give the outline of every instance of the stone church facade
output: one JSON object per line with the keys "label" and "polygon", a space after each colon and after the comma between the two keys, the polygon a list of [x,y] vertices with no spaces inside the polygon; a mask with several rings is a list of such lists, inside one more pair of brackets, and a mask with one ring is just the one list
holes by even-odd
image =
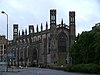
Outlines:
{"label": "stone church facade", "polygon": [[57,14],[55,9],[51,9],[50,12],[50,27],[48,30],[48,24],[46,21],[46,28],[44,31],[43,28],[42,23],[40,28],[41,30],[42,31],[37,30],[39,29],[38,26],[38,24],[36,29],[37,31],[38,32],[33,31],[35,30],[33,25],[29,25],[29,34],[27,34],[27,28],[24,32],[22,29],[22,35],[20,35],[20,31],[18,29],[18,24],[14,24],[13,27],[13,43],[14,44],[10,45],[10,49],[13,49],[14,51],[14,64],[19,66],[20,65],[26,66],[27,64],[27,66],[36,65],[47,65],[58,66],[65,65],[70,63],[70,59],[69,48],[75,41],[75,30],[76,32],[75,25],[75,13],[74,11],[70,11],[69,14],[69,25],[67,25],[63,23],[63,19],[62,18],[61,24],[57,24],[56,21],[56,14]]}

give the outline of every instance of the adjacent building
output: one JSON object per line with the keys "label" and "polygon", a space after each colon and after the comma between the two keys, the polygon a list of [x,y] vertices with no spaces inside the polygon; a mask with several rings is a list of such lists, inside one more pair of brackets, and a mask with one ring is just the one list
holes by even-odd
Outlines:
{"label": "adjacent building", "polygon": [[6,44],[7,41],[5,37],[5,35],[0,35],[0,62],[4,62],[6,60],[5,57],[6,50],[6,46],[7,42]]}
{"label": "adjacent building", "polygon": [[[63,19],[62,19],[60,24],[58,24],[56,23],[57,17],[57,13],[56,9],[51,9],[50,12],[50,24],[49,24],[46,22],[45,26],[45,30],[43,30],[43,26],[41,22],[41,25],[40,30],[41,28],[40,32],[37,24],[36,31],[35,33],[34,29],[35,31],[34,26],[35,25],[29,25],[29,34],[27,34],[27,29],[23,30],[22,31],[22,35],[20,35],[20,31],[18,29],[18,24],[14,24],[13,27],[13,38],[12,42],[13,41],[9,46],[10,50],[13,50],[14,52],[14,61],[13,59],[14,63],[13,64],[18,66],[21,65],[25,66],[42,65],[59,66],[63,65],[63,66],[70,63],[70,59],[69,48],[75,41],[76,26],[75,25],[75,11],[70,11],[69,14],[69,23],[67,26],[63,21]],[[50,26],[50,28],[47,27]]]}

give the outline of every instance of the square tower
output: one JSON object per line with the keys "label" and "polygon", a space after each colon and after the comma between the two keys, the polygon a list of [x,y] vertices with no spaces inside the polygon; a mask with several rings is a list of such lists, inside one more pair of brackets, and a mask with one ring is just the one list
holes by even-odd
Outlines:
{"label": "square tower", "polygon": [[69,36],[70,40],[70,45],[72,45],[75,41],[76,32],[74,31],[76,31],[75,28],[76,30],[75,25],[75,11],[70,11],[69,14],[69,28],[70,32]]}
{"label": "square tower", "polygon": [[18,36],[18,24],[13,24],[13,40],[15,40]]}
{"label": "square tower", "polygon": [[52,25],[56,25],[56,10],[55,9],[51,9],[50,12],[50,27],[52,27]]}
{"label": "square tower", "polygon": [[49,34],[53,37],[56,33],[56,9],[51,9],[50,12],[50,26],[51,34]]}

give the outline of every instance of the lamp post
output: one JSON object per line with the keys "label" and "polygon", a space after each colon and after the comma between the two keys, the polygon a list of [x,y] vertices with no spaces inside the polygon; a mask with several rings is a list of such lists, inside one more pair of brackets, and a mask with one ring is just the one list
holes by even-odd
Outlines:
{"label": "lamp post", "polygon": [[1,13],[6,15],[7,17],[7,36],[6,49],[6,56],[7,68],[6,70],[8,71],[8,14],[3,11],[1,11]]}

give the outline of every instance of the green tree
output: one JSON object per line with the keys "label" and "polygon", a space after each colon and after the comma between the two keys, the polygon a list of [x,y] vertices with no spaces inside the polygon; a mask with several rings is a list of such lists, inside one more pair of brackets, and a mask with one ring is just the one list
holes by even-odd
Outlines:
{"label": "green tree", "polygon": [[100,64],[100,27],[95,27],[97,28],[92,29],[94,30],[82,32],[83,33],[79,34],[78,35],[76,38],[76,39],[75,43],[71,46],[70,51],[70,56],[71,54],[73,64],[77,64],[86,63],[84,64],[93,63]]}

